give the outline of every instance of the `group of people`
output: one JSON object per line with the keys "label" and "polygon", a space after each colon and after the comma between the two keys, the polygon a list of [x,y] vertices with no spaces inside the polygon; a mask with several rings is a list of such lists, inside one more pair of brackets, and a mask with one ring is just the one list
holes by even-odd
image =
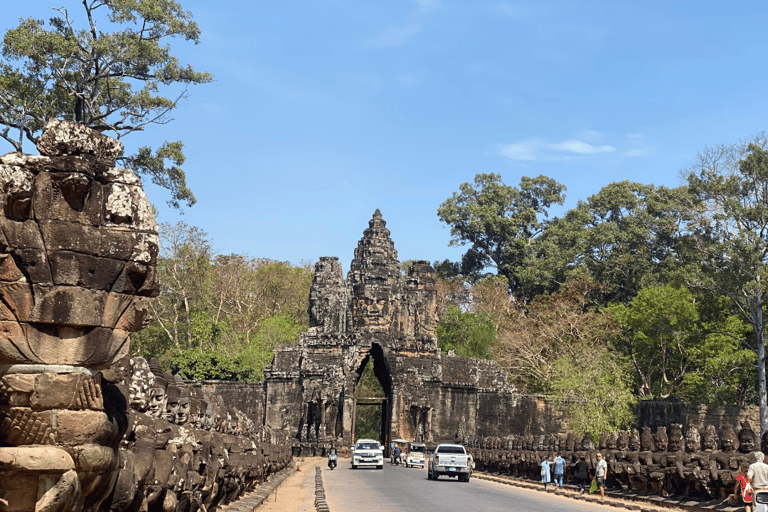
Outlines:
{"label": "group of people", "polygon": [[761,490],[768,490],[768,465],[764,461],[765,456],[763,452],[759,451],[754,453],[755,462],[751,464],[742,464],[739,469],[739,473],[736,478],[736,483],[734,487],[734,498],[742,504],[745,508],[745,512],[751,512],[754,499],[753,492]]}
{"label": "group of people", "polygon": [[[562,490],[566,464],[566,460],[559,454],[552,460],[544,459],[541,463],[541,473],[542,481],[546,489],[550,482],[554,483],[557,489]],[[574,465],[573,473],[579,488],[579,494],[582,495],[586,492],[590,479],[590,472],[589,465],[586,461],[586,457],[583,454]],[[598,452],[596,455],[597,461],[592,475],[596,488],[600,493],[601,499],[604,499],[605,487],[605,480],[607,476],[608,468],[606,461],[603,459],[602,454]]]}

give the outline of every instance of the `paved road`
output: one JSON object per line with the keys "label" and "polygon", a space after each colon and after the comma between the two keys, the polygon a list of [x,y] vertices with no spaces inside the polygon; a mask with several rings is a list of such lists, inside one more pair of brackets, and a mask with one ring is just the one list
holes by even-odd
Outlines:
{"label": "paved road", "polygon": [[338,468],[331,471],[324,465],[322,475],[328,505],[332,512],[360,512],[365,511],[388,512],[414,511],[425,512],[483,512],[506,511],[586,512],[607,511],[610,507],[586,503],[540,491],[530,490],[474,478],[468,483],[459,482],[454,478],[441,477],[438,481],[428,481],[426,469],[392,466],[386,463],[383,470],[369,469],[351,470],[348,459],[341,459]]}

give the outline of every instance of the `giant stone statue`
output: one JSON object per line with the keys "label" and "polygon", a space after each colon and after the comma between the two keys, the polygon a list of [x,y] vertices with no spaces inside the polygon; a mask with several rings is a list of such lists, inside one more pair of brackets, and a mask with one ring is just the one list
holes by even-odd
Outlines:
{"label": "giant stone statue", "polygon": [[103,380],[100,372],[128,353],[130,334],[143,328],[147,315],[145,300],[159,293],[155,269],[158,250],[157,226],[138,178],[129,170],[115,168],[114,159],[122,153],[122,144],[80,124],[51,120],[37,143],[39,157],[12,152],[0,158],[0,395],[0,479],[2,486],[0,500],[13,504],[13,510],[96,510],[109,493],[118,469],[117,445],[127,426],[125,399]]}

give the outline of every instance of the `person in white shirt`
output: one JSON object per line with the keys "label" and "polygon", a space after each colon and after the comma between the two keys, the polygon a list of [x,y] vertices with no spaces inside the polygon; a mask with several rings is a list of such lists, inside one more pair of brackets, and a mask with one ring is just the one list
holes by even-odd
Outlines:
{"label": "person in white shirt", "polygon": [[601,453],[596,453],[597,462],[595,468],[595,474],[602,501],[604,499],[605,491],[605,480],[607,477],[608,468],[607,470],[607,462],[603,458]]}
{"label": "person in white shirt", "polygon": [[754,490],[763,489],[768,489],[768,464],[763,463],[764,457],[763,452],[758,451],[754,453],[754,455],[756,462],[750,465],[747,475],[750,483]]}

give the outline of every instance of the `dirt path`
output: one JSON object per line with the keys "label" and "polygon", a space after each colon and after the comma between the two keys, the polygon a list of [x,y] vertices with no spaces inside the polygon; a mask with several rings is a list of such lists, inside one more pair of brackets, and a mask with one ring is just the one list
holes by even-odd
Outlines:
{"label": "dirt path", "polygon": [[294,471],[262,504],[256,511],[260,512],[315,512],[314,498],[315,484],[315,467],[319,464],[325,464],[326,459],[322,457],[313,457],[309,458],[297,459],[300,463],[298,471]]}

